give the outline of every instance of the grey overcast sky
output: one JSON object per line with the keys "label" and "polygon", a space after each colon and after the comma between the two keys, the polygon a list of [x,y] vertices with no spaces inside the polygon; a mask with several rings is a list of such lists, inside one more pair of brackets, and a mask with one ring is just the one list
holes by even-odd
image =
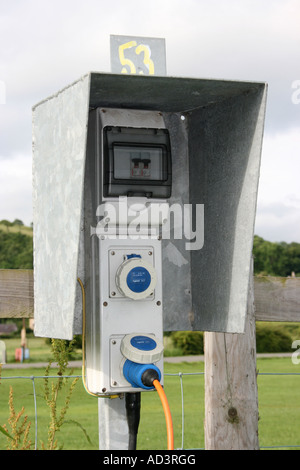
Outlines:
{"label": "grey overcast sky", "polygon": [[166,38],[167,74],[171,76],[258,81],[268,82],[269,88],[255,234],[272,241],[300,241],[300,26],[300,0],[54,0],[0,0],[0,220],[20,218],[28,225],[32,220],[31,185],[31,106],[91,71],[110,72],[110,34]]}

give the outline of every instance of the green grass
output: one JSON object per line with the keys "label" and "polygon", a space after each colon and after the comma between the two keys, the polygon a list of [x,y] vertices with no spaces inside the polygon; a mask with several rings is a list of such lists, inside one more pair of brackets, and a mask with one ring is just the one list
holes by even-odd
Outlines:
{"label": "green grass", "polygon": [[[183,377],[184,411],[185,430],[184,437],[184,448],[204,448],[204,433],[203,429],[204,417],[204,379],[203,375],[188,375]],[[142,394],[142,410],[138,438],[138,448],[142,450],[147,449],[156,450],[167,449],[167,444],[165,418],[162,410],[161,403],[157,394],[152,392]],[[180,379],[177,372],[188,373],[203,372],[204,368],[204,362],[194,363],[183,363],[177,364],[165,364],[165,374],[176,374],[176,376],[170,376],[166,375],[164,379],[164,387],[172,414],[174,430],[174,442],[175,448],[181,448],[182,443],[181,430],[182,419]]]}
{"label": "green grass", "polygon": [[[299,430],[300,424],[300,403],[299,398],[300,376],[288,375],[258,375],[259,417],[259,439],[261,447],[300,445],[300,435]],[[290,358],[278,358],[274,359],[258,359],[258,366],[259,374],[268,373],[272,374],[277,373],[296,373],[300,374],[300,365],[294,365]]]}
{"label": "green grass", "polygon": [[[96,449],[98,437],[97,418],[97,400],[87,395],[79,381],[76,386],[66,418],[67,423],[63,425],[57,436],[59,443],[65,449]],[[31,425],[31,439],[34,443],[35,417],[33,395],[33,385],[30,379],[17,378],[9,380],[1,380],[0,391],[0,421],[1,425],[6,424],[9,416],[8,402],[9,386],[13,386],[14,396],[14,405],[16,412],[19,412],[23,405]],[[35,383],[37,398],[38,422],[38,447],[41,448],[41,442],[47,443],[48,433],[48,427],[50,420],[50,412],[45,403],[44,397],[44,379],[35,379]],[[22,369],[14,370],[2,370],[2,378],[16,376],[43,376],[46,369]],[[90,445],[84,434],[81,430],[79,426],[71,422],[73,420],[80,424],[88,433],[93,445]],[[65,393],[63,389],[58,405],[58,410],[64,405],[64,399]],[[4,448],[6,439],[0,433],[0,449]],[[75,370],[74,375],[81,375],[81,370]],[[55,375],[55,369],[52,369],[52,374]]]}
{"label": "green grass", "polygon": [[[71,405],[66,417],[67,423],[63,425],[57,436],[59,443],[66,450],[80,449],[85,450],[96,450],[98,446],[98,407],[97,400],[86,393],[80,380],[77,384],[71,401]],[[31,423],[31,438],[34,442],[34,412],[32,379],[13,379],[7,380],[3,378],[22,375],[27,377],[44,375],[44,369],[8,369],[2,371],[2,379],[0,383],[0,425],[5,424],[9,416],[8,403],[9,386],[13,386],[14,394],[14,403],[17,413],[23,405]],[[165,420],[160,400],[156,392],[144,392],[142,396],[141,418],[138,439],[138,449],[167,449]],[[185,447],[203,447],[203,433],[201,425],[204,415],[204,397],[203,376],[186,376],[184,380],[185,412],[185,419],[187,423],[185,442]],[[175,446],[181,447],[181,414],[180,381],[178,376],[166,376],[165,381],[165,389],[172,412],[174,428]],[[38,415],[38,442],[47,442],[47,427],[49,423],[49,410],[46,406],[43,397],[44,379],[35,379],[36,388]],[[189,372],[203,370],[203,363],[195,364],[183,364],[178,368],[178,364],[166,364],[165,373]],[[0,434],[0,449],[4,449],[6,438]],[[189,421],[197,419],[197,427],[189,425]],[[76,369],[73,374],[80,375],[82,370]],[[62,396],[61,405],[64,405],[64,396]],[[86,437],[86,433],[89,437],[91,444]],[[199,399],[194,399],[199,393]]]}
{"label": "green grass", "polygon": [[[299,398],[300,376],[258,375],[259,406],[259,439],[261,447],[300,445],[299,425],[300,421],[300,403]],[[66,450],[71,449],[98,450],[98,415],[97,400],[86,393],[80,380],[76,386],[66,418],[67,423],[63,425],[57,436],[59,443]],[[204,448],[204,375],[183,375],[183,379],[185,432],[184,437],[184,449]],[[167,449],[165,420],[158,395],[154,392],[144,392],[142,396],[141,418],[138,437],[138,449]],[[16,412],[24,406],[31,422],[31,439],[34,440],[34,414],[32,380],[28,379],[0,380],[0,425],[6,423],[9,415],[8,406],[9,384],[13,387]],[[181,448],[181,406],[180,383],[179,376],[167,376],[165,378],[165,389],[172,413],[174,427],[175,447]],[[290,358],[273,358],[271,359],[258,359],[257,366],[260,374],[265,373],[300,373],[300,365],[293,365]],[[38,442],[47,440],[47,428],[49,421],[49,410],[45,405],[43,397],[43,379],[35,379],[36,384],[38,415]],[[177,364],[165,364],[165,374],[203,372],[204,363],[183,363]],[[19,370],[2,370],[2,377],[24,375],[29,376],[44,375],[44,369],[21,369]],[[0,434],[0,449],[4,449],[6,438]],[[93,444],[89,443],[82,429],[87,433]],[[77,369],[74,373],[80,375],[82,370]]]}
{"label": "green grass", "polygon": [[[45,338],[30,338],[30,336],[27,340],[27,346],[30,352],[30,361],[33,362],[48,362],[51,356],[50,344],[47,344]],[[21,342],[20,337],[15,337],[11,338],[2,340],[6,343],[7,357],[7,363],[15,362],[15,350],[21,347]],[[29,362],[27,360],[24,362]]]}
{"label": "green grass", "polygon": [[[49,342],[46,338],[34,337],[32,333],[27,336],[27,346],[30,355],[29,359],[24,361],[25,363],[36,362],[44,362],[48,363],[52,356],[51,351],[51,346]],[[6,345],[7,355],[7,363],[15,363],[15,350],[21,347],[21,342],[20,337],[12,337],[3,339]],[[73,360],[81,359],[82,355],[81,350],[75,350],[73,354],[71,359]]]}

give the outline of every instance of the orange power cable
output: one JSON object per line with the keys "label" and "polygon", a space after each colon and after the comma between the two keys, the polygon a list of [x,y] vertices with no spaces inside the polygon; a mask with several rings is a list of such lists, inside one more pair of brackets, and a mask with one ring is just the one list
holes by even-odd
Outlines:
{"label": "orange power cable", "polygon": [[153,381],[153,384],[157,391],[161,401],[163,408],[165,416],[167,429],[167,434],[168,450],[174,450],[174,442],[173,429],[172,418],[167,398],[163,389],[159,381],[157,379]]}

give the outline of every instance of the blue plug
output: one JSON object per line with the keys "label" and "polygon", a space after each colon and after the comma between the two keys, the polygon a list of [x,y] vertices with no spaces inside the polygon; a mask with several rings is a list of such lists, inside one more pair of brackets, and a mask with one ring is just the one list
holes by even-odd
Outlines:
{"label": "blue plug", "polygon": [[[151,385],[154,379],[160,381],[161,377],[161,373],[158,367],[153,364],[141,364],[133,362],[127,359],[124,364],[123,369],[123,373],[126,380],[135,388],[142,388],[148,390],[155,388]],[[151,375],[151,379],[149,382],[149,375]]]}

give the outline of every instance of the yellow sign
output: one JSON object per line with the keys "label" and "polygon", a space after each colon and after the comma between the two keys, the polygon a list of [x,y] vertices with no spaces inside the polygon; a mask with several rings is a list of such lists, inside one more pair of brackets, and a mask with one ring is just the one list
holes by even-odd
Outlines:
{"label": "yellow sign", "polygon": [[[154,64],[150,57],[151,52],[149,46],[143,44],[137,45],[137,41],[131,41],[126,43],[119,46],[119,56],[120,62],[123,66],[121,73],[126,73],[137,74],[135,65],[133,61],[125,57],[125,50],[135,47],[135,54],[140,55],[138,54],[144,53],[144,58],[143,62],[149,71],[149,75],[154,75]],[[144,74],[144,71],[139,71],[139,74]]]}
{"label": "yellow sign", "polygon": [[157,38],[150,38],[122,36],[111,36],[111,66],[112,72],[126,74],[149,75],[166,75],[165,46],[165,40]]}

